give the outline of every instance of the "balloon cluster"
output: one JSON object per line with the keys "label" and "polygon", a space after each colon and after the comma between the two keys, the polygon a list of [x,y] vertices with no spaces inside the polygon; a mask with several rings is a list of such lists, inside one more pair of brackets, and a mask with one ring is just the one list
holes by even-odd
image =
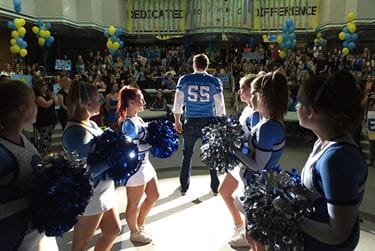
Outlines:
{"label": "balloon cluster", "polygon": [[301,183],[301,181],[295,170],[288,172],[283,172],[279,166],[275,168],[264,170],[260,173],[255,173],[252,181],[247,188],[244,195],[243,204],[247,220],[246,230],[250,237],[266,246],[267,250],[300,250],[303,246],[303,233],[299,226],[298,221],[301,217],[311,217],[314,211],[311,200],[309,199],[307,190]]}
{"label": "balloon cluster", "polygon": [[227,117],[218,118],[218,121],[212,123],[206,127],[202,129],[202,134],[201,159],[209,168],[213,170],[217,170],[221,172],[231,170],[240,163],[239,162],[234,154],[240,150],[242,144],[245,140],[244,133],[238,119],[231,116]]}
{"label": "balloon cluster", "polygon": [[20,13],[22,9],[21,2],[21,0],[14,0],[13,3],[14,9],[16,13]]}
{"label": "balloon cluster", "polygon": [[282,35],[277,36],[277,41],[279,44],[281,50],[279,54],[281,58],[285,58],[287,55],[287,49],[291,49],[295,48],[296,44],[295,26],[292,19],[288,18],[285,22],[283,27],[282,30]]}
{"label": "balloon cluster", "polygon": [[159,158],[168,158],[172,156],[178,149],[179,142],[178,135],[171,121],[165,119],[155,120],[148,123],[147,134],[144,141],[151,145],[152,147],[150,151],[153,156]]}
{"label": "balloon cluster", "polygon": [[10,41],[11,45],[10,49],[11,53],[18,54],[18,53],[23,57],[27,56],[27,51],[26,49],[28,44],[27,43],[24,39],[25,33],[26,35],[26,30],[24,27],[26,22],[25,19],[21,18],[16,18],[12,21],[14,22],[8,21],[7,23],[7,27],[12,30],[11,34],[12,38]]}
{"label": "balloon cluster", "polygon": [[124,46],[124,42],[119,39],[119,35],[120,37],[124,32],[122,29],[114,27],[112,24],[109,28],[104,30],[104,35],[107,39],[107,41],[106,45],[111,55],[115,55],[116,51],[120,48]]}
{"label": "balloon cluster", "polygon": [[342,54],[344,55],[348,55],[351,51],[355,49],[356,45],[356,43],[355,43],[358,39],[358,35],[356,32],[357,27],[356,26],[353,22],[354,18],[356,17],[354,12],[350,12],[347,16],[347,20],[349,21],[346,27],[345,26],[339,34],[339,39],[343,41],[342,46],[343,44]]}
{"label": "balloon cluster", "polygon": [[314,40],[314,48],[315,46],[317,50],[320,47],[322,47],[326,45],[327,44],[327,40],[323,38],[323,35],[321,31],[320,32],[320,28],[316,28],[316,30],[317,34],[315,39]]}
{"label": "balloon cluster", "polygon": [[38,39],[38,43],[41,47],[45,46],[45,45],[49,47],[53,44],[54,40],[55,40],[53,36],[51,36],[51,32],[48,30],[51,29],[51,24],[49,23],[45,23],[41,20],[38,20],[38,26],[33,26],[32,29],[33,33],[36,34],[36,35]]}
{"label": "balloon cluster", "polygon": [[44,232],[48,236],[62,236],[72,228],[78,220],[78,216],[83,214],[93,194],[93,188],[89,173],[87,171],[85,159],[80,159],[77,154],[62,152],[48,155],[39,166],[41,171],[40,173],[36,175],[31,184],[30,191],[31,197],[30,210],[32,227],[40,232]]}

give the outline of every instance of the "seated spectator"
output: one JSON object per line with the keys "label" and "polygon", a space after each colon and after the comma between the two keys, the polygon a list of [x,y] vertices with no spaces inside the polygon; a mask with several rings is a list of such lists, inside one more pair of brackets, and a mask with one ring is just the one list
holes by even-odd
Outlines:
{"label": "seated spectator", "polygon": [[161,89],[170,89],[168,90],[176,89],[176,85],[172,79],[172,74],[170,73],[168,73],[163,79],[161,83]]}
{"label": "seated spectator", "polygon": [[162,91],[160,90],[158,90],[156,94],[155,99],[150,108],[150,110],[154,110],[165,111],[167,110],[167,101],[164,96]]}

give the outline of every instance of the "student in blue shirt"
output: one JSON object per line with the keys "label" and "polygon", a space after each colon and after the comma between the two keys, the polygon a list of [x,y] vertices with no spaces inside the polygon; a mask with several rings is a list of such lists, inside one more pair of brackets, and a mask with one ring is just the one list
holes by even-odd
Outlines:
{"label": "student in blue shirt", "polygon": [[300,222],[301,229],[306,233],[304,247],[305,251],[320,250],[329,251],[354,250],[358,243],[360,231],[359,224],[359,210],[364,194],[365,185],[367,177],[367,167],[358,145],[354,141],[352,136],[354,131],[361,123],[364,97],[355,78],[351,73],[342,70],[331,76],[314,76],[301,85],[298,95],[297,113],[300,125],[311,130],[318,138],[308,159],[302,171],[302,181],[309,191],[316,210],[311,219],[304,218]]}
{"label": "student in blue shirt", "polygon": [[[209,64],[209,58],[204,54],[199,54],[194,56],[193,61],[193,65],[194,73],[188,74],[181,77],[178,81],[174,102],[173,111],[175,118],[175,128],[177,132],[182,133],[181,115],[183,112],[183,106],[185,115],[184,119],[183,145],[183,157],[180,175],[180,186],[181,195],[185,195],[190,185],[191,167],[191,161],[194,150],[194,146],[197,140],[202,134],[201,130],[211,122],[216,117],[225,116],[225,108],[222,83],[219,79],[214,77],[206,72]],[[215,196],[218,194],[219,181],[217,171],[210,170],[211,182],[211,189]]]}

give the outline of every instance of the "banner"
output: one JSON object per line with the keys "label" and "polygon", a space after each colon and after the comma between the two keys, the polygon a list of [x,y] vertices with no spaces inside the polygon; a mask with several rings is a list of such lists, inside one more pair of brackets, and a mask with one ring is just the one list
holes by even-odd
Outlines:
{"label": "banner", "polygon": [[16,74],[11,74],[11,80],[18,80],[30,86],[31,88],[32,86],[32,76],[28,75]]}
{"label": "banner", "polygon": [[375,140],[375,111],[368,111],[367,121],[367,125],[368,133],[369,140]]}
{"label": "banner", "polygon": [[185,34],[185,25],[187,4],[187,0],[182,0],[178,1],[172,0],[144,0],[140,1],[136,0],[128,0],[127,11],[127,30],[131,33],[151,33],[155,34],[164,33],[178,33]]}
{"label": "banner", "polygon": [[290,17],[293,21],[295,25],[296,30],[300,29],[307,30],[312,30],[316,28],[319,24],[319,14],[320,0],[273,0],[252,0],[254,5],[253,9],[252,24],[252,29],[261,31],[272,30],[281,30],[282,27],[286,19]]}
{"label": "banner", "polygon": [[72,65],[71,60],[56,59],[55,62],[55,70],[62,70],[71,71]]}

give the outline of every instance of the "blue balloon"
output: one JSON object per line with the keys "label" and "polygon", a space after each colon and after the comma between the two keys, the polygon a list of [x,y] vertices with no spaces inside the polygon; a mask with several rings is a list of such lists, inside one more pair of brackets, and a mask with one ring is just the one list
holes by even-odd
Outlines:
{"label": "blue balloon", "polygon": [[114,48],[109,48],[109,51],[111,55],[115,55],[116,51],[116,49]]}
{"label": "blue balloon", "polygon": [[358,40],[358,33],[352,33],[352,41],[354,41],[354,42]]}
{"label": "blue balloon", "polygon": [[288,32],[288,28],[285,24],[282,29],[283,34],[284,33],[287,33]]}
{"label": "blue balloon", "polygon": [[40,20],[39,18],[38,23],[39,28],[43,28],[44,24],[42,20]]}
{"label": "blue balloon", "polygon": [[317,34],[319,31],[320,33],[320,28],[318,26],[316,29]]}
{"label": "blue balloon", "polygon": [[324,46],[325,44],[325,40],[319,40],[319,42],[320,46]]}
{"label": "blue balloon", "polygon": [[293,41],[294,40],[296,36],[295,33],[290,33],[289,35],[289,39]]}
{"label": "blue balloon", "polygon": [[120,43],[120,47],[123,47],[124,46],[124,42],[120,40],[119,45]]}
{"label": "blue balloon", "polygon": [[283,41],[285,41],[289,39],[289,37],[287,33],[283,33],[282,35],[283,39]]}
{"label": "blue balloon", "polygon": [[51,30],[51,25],[52,27],[51,23],[47,22],[49,23],[45,23],[45,29],[49,30],[50,28]]}
{"label": "blue balloon", "polygon": [[349,46],[349,42],[345,41],[342,43],[342,44],[344,48]]}
{"label": "blue balloon", "polygon": [[22,41],[24,42],[20,45],[18,46],[22,49],[26,48],[28,44],[27,43],[26,41]]}
{"label": "blue balloon", "polygon": [[352,41],[352,35],[350,33],[346,33],[345,37],[345,41],[350,42]]}
{"label": "blue balloon", "polygon": [[290,49],[294,48],[293,47],[293,42],[290,40],[289,39],[286,43],[286,47]]}
{"label": "blue balloon", "polygon": [[13,2],[14,6],[14,10],[18,13],[21,12],[22,9],[21,4],[21,0],[14,0]]}
{"label": "blue balloon", "polygon": [[25,41],[20,37],[19,36],[16,40],[17,45],[18,45],[20,48],[23,43]]}
{"label": "blue balloon", "polygon": [[112,35],[111,38],[113,42],[119,42],[119,40],[117,36],[116,35]]}
{"label": "blue balloon", "polygon": [[123,34],[123,30],[119,28],[117,28],[115,32],[115,35],[118,36],[122,35]]}
{"label": "blue balloon", "polygon": [[349,33],[348,29],[349,28],[345,27],[341,30],[345,33]]}
{"label": "blue balloon", "polygon": [[16,29],[15,24],[14,26],[13,22],[9,21],[7,23],[7,27],[12,30]]}
{"label": "blue balloon", "polygon": [[48,37],[46,40],[46,44],[47,46],[51,46],[52,45],[54,41],[54,37],[52,36]]}
{"label": "blue balloon", "polygon": [[109,33],[107,29],[105,29],[104,31],[104,35],[107,39],[109,37]]}
{"label": "blue balloon", "polygon": [[286,48],[286,41],[283,41],[280,45],[280,49],[283,50]]}
{"label": "blue balloon", "polygon": [[287,26],[288,27],[292,27],[290,26],[294,25],[292,19],[288,18],[285,23]]}
{"label": "blue balloon", "polygon": [[348,46],[349,49],[352,50],[356,47],[356,44],[354,42],[350,42]]}

